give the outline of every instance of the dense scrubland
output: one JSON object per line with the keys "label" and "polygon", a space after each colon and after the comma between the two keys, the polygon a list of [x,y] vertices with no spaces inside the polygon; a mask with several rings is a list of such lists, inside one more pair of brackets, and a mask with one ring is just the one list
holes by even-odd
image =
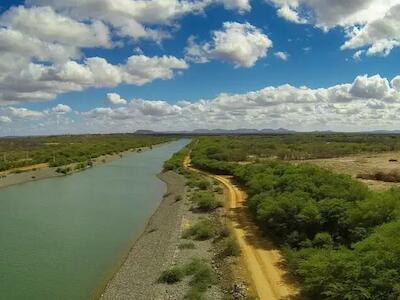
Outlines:
{"label": "dense scrubland", "polygon": [[[303,296],[308,299],[400,299],[400,189],[394,189],[384,192],[373,192],[364,185],[349,176],[337,174],[313,165],[287,163],[283,159],[330,157],[363,152],[376,152],[398,150],[400,138],[396,136],[342,135],[290,135],[292,136],[246,137],[210,137],[200,138],[192,144],[192,164],[201,169],[215,173],[232,175],[248,194],[248,206],[260,228],[283,249],[286,266],[299,282]],[[251,159],[254,163],[242,163]]]}
{"label": "dense scrubland", "polygon": [[0,139],[0,171],[23,167],[43,163],[47,163],[52,167],[64,166],[73,163],[80,163],[87,164],[92,159],[104,155],[116,154],[131,149],[146,147],[172,140],[172,138],[163,136],[137,136],[130,134],[114,134],[110,135],[85,135],[63,136],[32,137],[12,138],[4,138]]}
{"label": "dense scrubland", "polygon": [[400,135],[378,135],[356,134],[289,134],[287,135],[271,135],[263,136],[259,135],[247,136],[226,136],[202,138],[202,145],[207,145],[207,156],[216,161],[250,161],[256,159],[260,159],[277,158],[283,160],[295,160],[338,157],[351,154],[370,153],[375,153],[400,150]]}

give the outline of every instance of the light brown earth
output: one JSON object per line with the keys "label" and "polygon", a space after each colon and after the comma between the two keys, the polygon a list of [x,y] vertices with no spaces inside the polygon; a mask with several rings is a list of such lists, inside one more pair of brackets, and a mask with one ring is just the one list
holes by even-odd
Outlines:
{"label": "light brown earth", "polygon": [[[340,157],[340,158],[319,159],[315,159],[299,161],[294,160],[293,163],[311,163],[338,173],[347,174],[355,178],[356,178],[358,174],[367,174],[379,171],[386,173],[396,170],[400,171],[400,152],[384,152],[386,153],[372,154],[363,154]],[[396,186],[400,187],[400,183],[386,182],[374,180],[357,179],[368,185],[371,189],[380,191],[389,189],[390,188]],[[390,162],[391,159],[397,159],[399,162]]]}
{"label": "light brown earth", "polygon": [[[292,299],[296,297],[297,291],[294,285],[287,280],[285,272],[282,267],[282,257],[279,250],[275,247],[263,236],[257,227],[253,222],[245,204],[245,193],[234,185],[230,177],[226,176],[220,176],[207,174],[221,183],[224,187],[227,201],[226,206],[229,213],[229,219],[231,226],[243,253],[243,260],[246,266],[253,289],[260,300],[273,300]],[[190,156],[186,156],[184,163],[185,167],[197,172],[202,172],[190,166]]]}

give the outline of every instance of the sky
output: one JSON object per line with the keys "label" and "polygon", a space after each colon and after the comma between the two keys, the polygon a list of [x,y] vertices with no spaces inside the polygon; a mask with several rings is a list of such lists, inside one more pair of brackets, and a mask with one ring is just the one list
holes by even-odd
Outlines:
{"label": "sky", "polygon": [[0,136],[93,133],[130,132],[141,129],[164,130],[262,128],[284,128],[301,131],[327,130],[344,131],[397,130],[400,126],[400,0],[112,0],[33,0],[19,1],[1,0],[0,5]]}

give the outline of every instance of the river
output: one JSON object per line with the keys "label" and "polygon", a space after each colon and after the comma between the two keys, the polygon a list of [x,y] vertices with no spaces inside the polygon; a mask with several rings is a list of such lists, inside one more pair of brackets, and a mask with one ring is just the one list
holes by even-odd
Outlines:
{"label": "river", "polygon": [[156,147],[152,150],[126,156],[121,159],[69,176],[36,181],[0,189],[0,299],[36,300],[59,299],[76,300],[94,298],[117,269],[134,241],[141,233],[150,217],[158,206],[166,189],[165,184],[156,177],[161,170],[163,162],[188,143],[188,140],[181,140]]}

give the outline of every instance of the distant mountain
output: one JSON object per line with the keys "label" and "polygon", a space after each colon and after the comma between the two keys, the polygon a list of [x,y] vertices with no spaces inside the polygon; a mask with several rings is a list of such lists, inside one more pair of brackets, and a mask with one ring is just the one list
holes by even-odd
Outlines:
{"label": "distant mountain", "polygon": [[169,134],[192,135],[227,135],[232,134],[230,135],[251,134],[287,134],[296,133],[296,131],[289,130],[284,128],[272,129],[262,129],[260,130],[256,129],[241,128],[237,129],[196,129],[192,131],[162,131],[142,130],[138,130],[133,134],[141,135],[164,134]]}

